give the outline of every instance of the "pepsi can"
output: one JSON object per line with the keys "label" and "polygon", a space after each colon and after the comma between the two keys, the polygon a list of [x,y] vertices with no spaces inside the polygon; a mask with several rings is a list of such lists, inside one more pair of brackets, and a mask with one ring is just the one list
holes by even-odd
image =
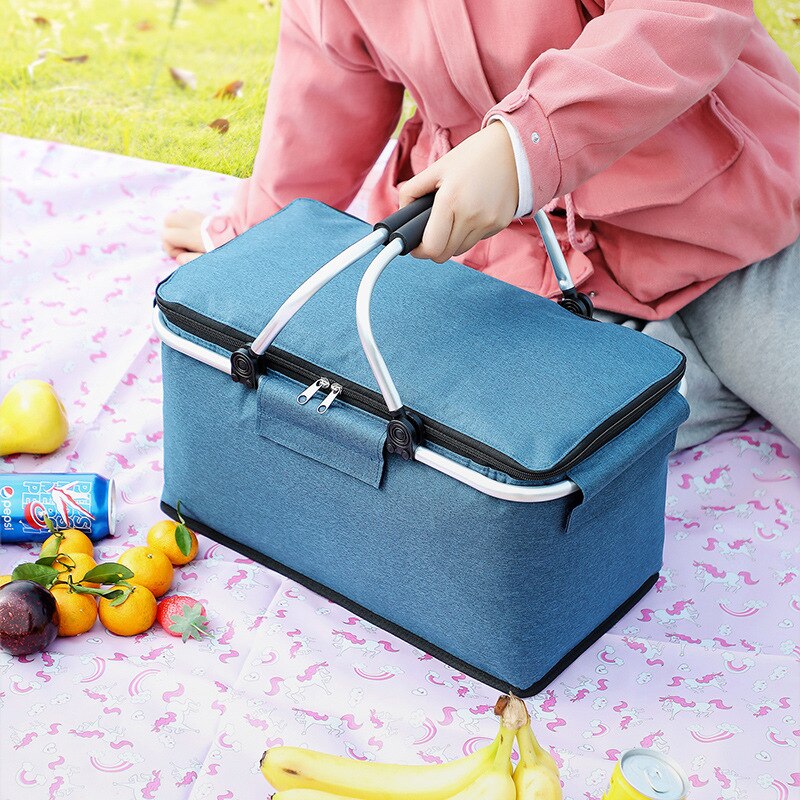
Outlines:
{"label": "pepsi can", "polygon": [[95,541],[109,535],[113,529],[115,493],[114,481],[95,474],[43,473],[0,474],[0,542],[42,542],[51,535],[45,520],[48,516],[58,530],[71,528],[78,529]]}

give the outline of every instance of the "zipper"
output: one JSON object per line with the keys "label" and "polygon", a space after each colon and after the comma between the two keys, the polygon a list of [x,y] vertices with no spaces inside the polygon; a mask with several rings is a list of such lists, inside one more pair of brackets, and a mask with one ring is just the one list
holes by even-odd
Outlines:
{"label": "zipper", "polygon": [[305,389],[297,398],[297,402],[301,405],[303,405],[310,401],[319,391],[327,389],[331,386],[330,381],[324,377],[320,377]]}
{"label": "zipper", "polygon": [[317,409],[318,414],[325,414],[331,405],[342,392],[344,388],[338,383],[334,382],[330,384],[330,390]]}
{"label": "zipper", "polygon": [[[685,370],[685,359],[683,355],[678,367],[609,418],[604,425],[593,430],[557,463],[547,470],[530,470],[512,458],[490,446],[417,412],[423,421],[426,439],[482,466],[500,471],[517,481],[546,481],[563,477],[568,470],[595,452],[636,421],[680,383]],[[388,421],[392,418],[380,394],[338,375],[327,372],[328,378],[320,378],[321,368],[271,345],[265,354],[260,357],[259,364],[265,371],[272,369],[300,383],[310,383],[305,391],[298,396],[298,402],[321,381],[329,381],[331,391],[323,400],[323,404],[331,398],[321,413],[325,413],[332,402],[346,392],[346,400],[348,404]],[[156,294],[156,304],[168,321],[189,333],[232,352],[251,343],[252,339],[242,332],[204,316],[179,304],[164,300]],[[321,385],[301,404],[307,403],[320,389],[329,388]],[[340,387],[332,399],[331,395],[334,384]]]}

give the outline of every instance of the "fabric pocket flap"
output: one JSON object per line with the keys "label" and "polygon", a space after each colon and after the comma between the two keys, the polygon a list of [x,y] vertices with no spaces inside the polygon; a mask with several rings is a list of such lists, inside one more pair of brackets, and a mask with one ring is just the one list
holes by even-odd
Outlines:
{"label": "fabric pocket flap", "polygon": [[386,433],[386,422],[339,400],[334,401],[325,413],[319,414],[317,409],[327,393],[322,390],[303,406],[296,399],[307,387],[273,371],[260,377],[258,391],[257,430],[258,434],[299,454],[344,473],[376,488],[380,486],[384,465],[384,445]]}

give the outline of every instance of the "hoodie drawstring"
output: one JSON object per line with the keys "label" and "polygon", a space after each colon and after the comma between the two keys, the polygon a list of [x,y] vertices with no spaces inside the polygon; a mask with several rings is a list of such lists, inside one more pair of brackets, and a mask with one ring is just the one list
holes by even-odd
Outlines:
{"label": "hoodie drawstring", "polygon": [[[581,253],[585,253],[596,246],[596,240],[592,232],[587,230],[579,234],[576,228],[574,204],[572,198],[571,193],[564,194],[564,200],[566,215],[566,223],[567,235],[569,242],[574,249]],[[552,212],[557,206],[559,197],[555,199],[542,208],[547,213]]]}

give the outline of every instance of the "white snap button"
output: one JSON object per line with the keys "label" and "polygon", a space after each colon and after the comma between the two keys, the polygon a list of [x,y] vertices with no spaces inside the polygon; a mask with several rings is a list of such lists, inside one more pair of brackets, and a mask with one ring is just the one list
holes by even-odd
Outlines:
{"label": "white snap button", "polygon": [[531,139],[534,144],[539,143],[540,139],[538,132],[533,132],[531,135]]}

